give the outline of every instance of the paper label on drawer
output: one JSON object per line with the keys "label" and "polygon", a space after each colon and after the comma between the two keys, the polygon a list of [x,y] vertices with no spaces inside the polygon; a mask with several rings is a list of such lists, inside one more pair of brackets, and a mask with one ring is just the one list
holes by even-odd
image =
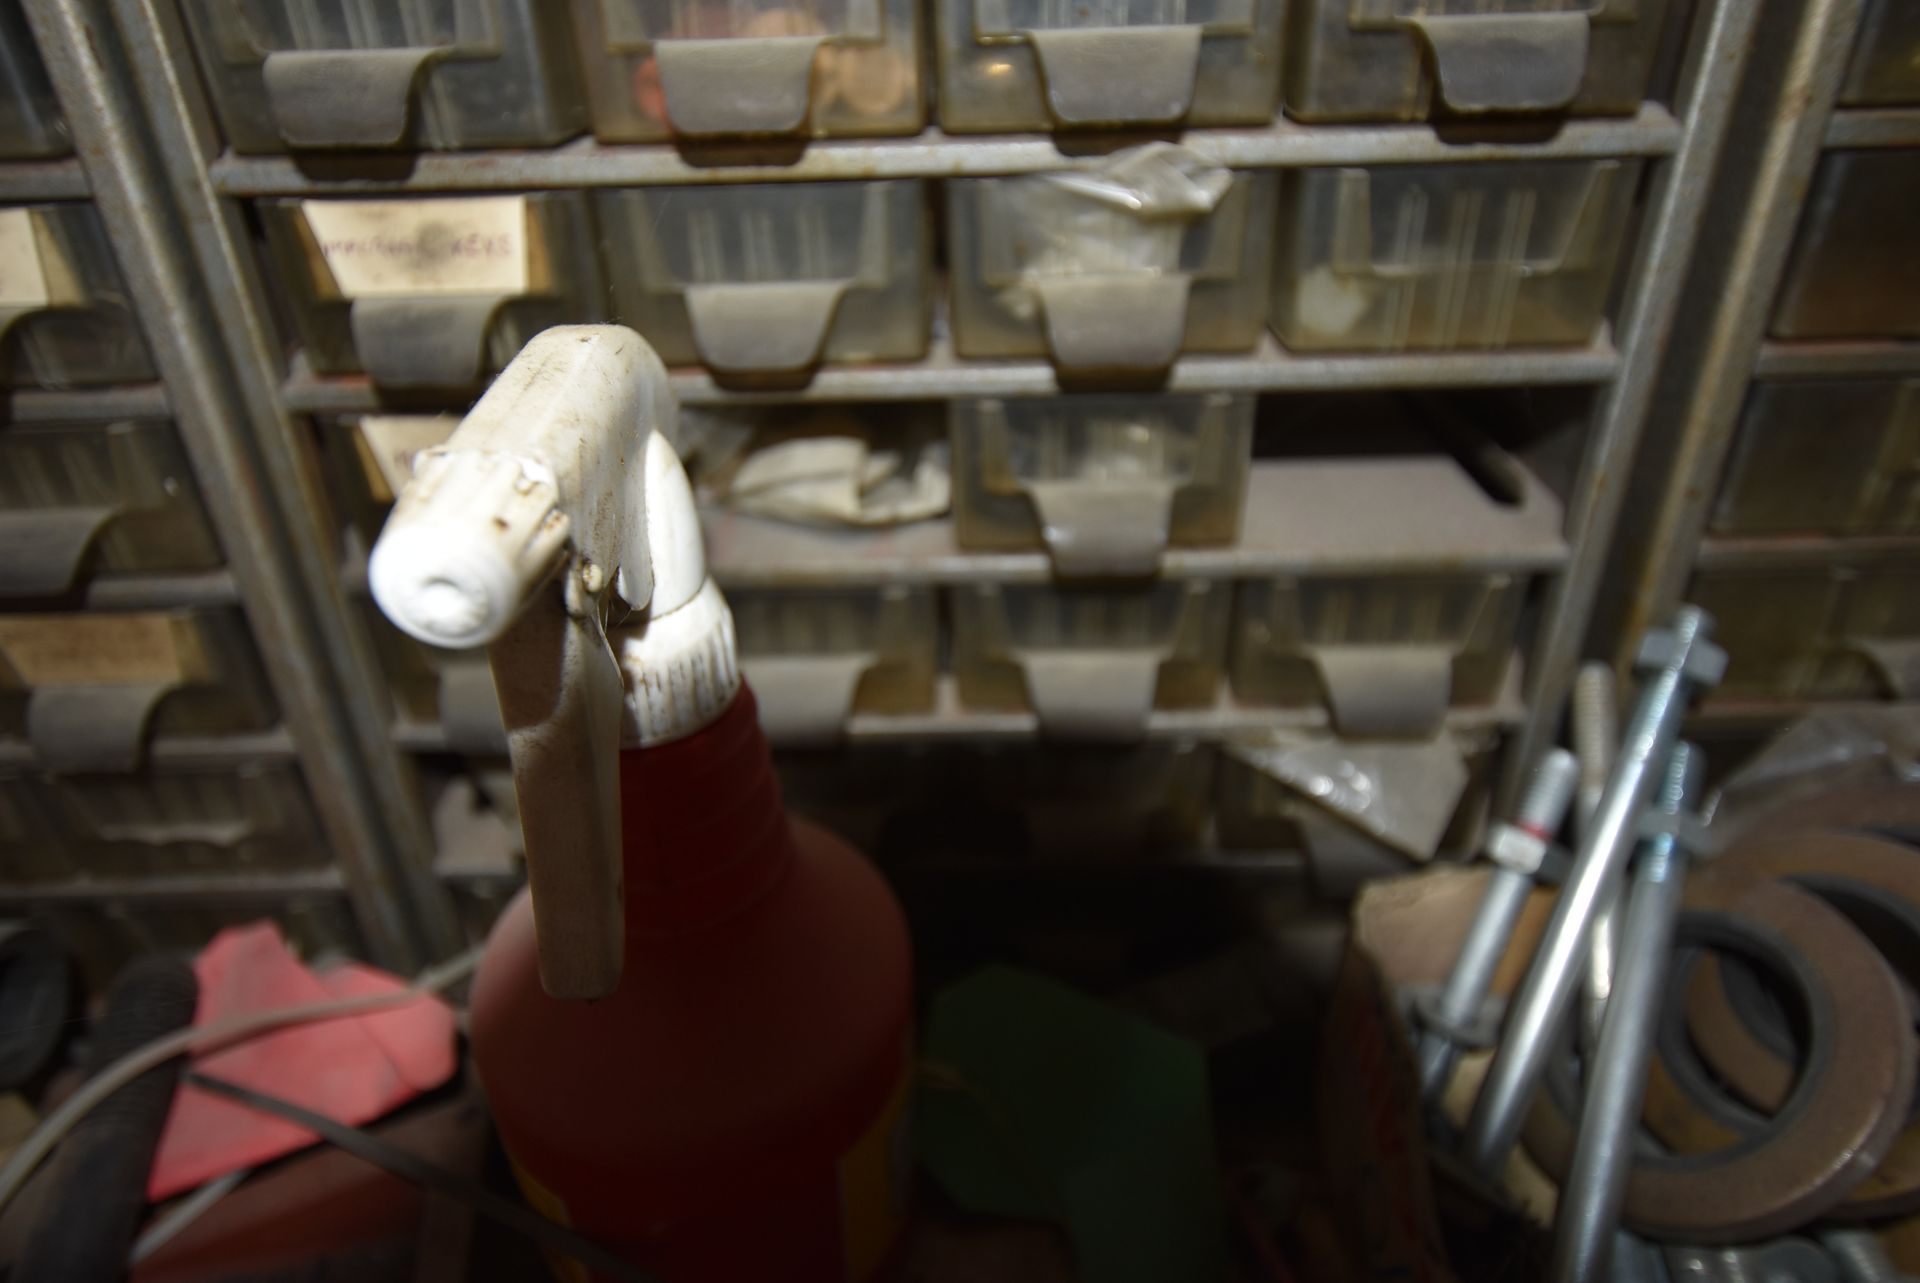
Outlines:
{"label": "paper label on drawer", "polygon": [[411,478],[416,456],[422,451],[445,442],[462,421],[458,415],[406,415],[402,416],[365,416],[359,422],[361,454],[371,493],[377,502],[390,502],[398,496]]}
{"label": "paper label on drawer", "polygon": [[14,309],[43,307],[49,304],[51,297],[46,274],[40,255],[32,211],[22,208],[0,209],[0,308]]}
{"label": "paper label on drawer", "polygon": [[0,656],[26,687],[148,683],[171,684],[186,680],[188,663],[170,615],[156,613],[90,616],[0,616]]}
{"label": "paper label on drawer", "polygon": [[447,199],[349,202],[307,200],[300,207],[342,295],[348,298],[386,298],[443,295],[519,295],[529,291],[529,259],[525,196],[501,196]]}

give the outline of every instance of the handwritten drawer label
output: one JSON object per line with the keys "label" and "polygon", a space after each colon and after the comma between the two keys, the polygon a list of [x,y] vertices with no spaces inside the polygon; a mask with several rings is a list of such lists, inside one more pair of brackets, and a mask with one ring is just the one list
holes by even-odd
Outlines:
{"label": "handwritten drawer label", "polygon": [[359,420],[359,441],[364,469],[375,501],[390,502],[397,497],[411,478],[415,459],[422,450],[445,443],[462,421],[458,415],[369,416]]}
{"label": "handwritten drawer label", "polygon": [[35,308],[47,306],[51,300],[46,273],[41,258],[32,210],[22,208],[0,209],[0,308]]}
{"label": "handwritten drawer label", "polygon": [[497,196],[424,200],[358,201],[307,200],[301,203],[302,213],[343,296],[369,299],[445,295],[524,295],[529,289],[529,253],[525,196]]}
{"label": "handwritten drawer label", "polygon": [[26,687],[177,683],[187,679],[190,660],[185,650],[193,645],[191,637],[182,638],[168,613],[102,615],[0,616],[0,654]]}

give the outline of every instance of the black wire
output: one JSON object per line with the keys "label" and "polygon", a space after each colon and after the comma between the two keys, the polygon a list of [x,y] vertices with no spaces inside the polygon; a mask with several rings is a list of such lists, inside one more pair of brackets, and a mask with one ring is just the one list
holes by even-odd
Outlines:
{"label": "black wire", "polygon": [[572,1257],[594,1270],[629,1283],[662,1283],[658,1278],[621,1259],[601,1245],[534,1212],[519,1203],[488,1191],[476,1182],[387,1143],[358,1128],[352,1127],[293,1103],[232,1082],[191,1071],[185,1080],[197,1087],[310,1130],[342,1150],[393,1175],[450,1198],[553,1251]]}

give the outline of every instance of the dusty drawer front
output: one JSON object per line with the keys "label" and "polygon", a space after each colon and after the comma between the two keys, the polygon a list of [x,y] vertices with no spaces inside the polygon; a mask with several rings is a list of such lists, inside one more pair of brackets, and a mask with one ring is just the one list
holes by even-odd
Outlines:
{"label": "dusty drawer front", "polygon": [[41,158],[66,155],[73,149],[68,131],[21,6],[16,4],[0,7],[0,156],[11,158]]}
{"label": "dusty drawer front", "polygon": [[938,656],[937,606],[932,588],[890,586],[868,590],[730,590],[727,594],[734,618],[743,673],[758,697],[762,722],[769,735],[780,743],[822,742],[838,737],[852,713],[901,714],[930,711],[934,703]]}
{"label": "dusty drawer front", "polygon": [[1498,699],[1516,642],[1525,594],[1525,581],[1506,573],[1282,578],[1240,584],[1233,634],[1231,670],[1235,694],[1244,701],[1293,707],[1325,706],[1339,732],[1352,737],[1428,735],[1438,730],[1451,706],[1487,706]]}
{"label": "dusty drawer front", "polygon": [[1266,298],[1273,230],[1275,177],[1268,173],[1237,173],[1213,207],[1143,218],[1103,180],[1065,173],[948,181],[952,320],[956,349],[966,357],[1049,357],[1067,371],[1160,370],[1186,351],[1246,351],[1258,341]]}
{"label": "dusty drawer front", "polygon": [[221,552],[207,518],[195,480],[172,424],[162,421],[132,421],[106,425],[0,426],[0,596],[59,595],[90,572],[167,571],[202,569],[220,564]]}
{"label": "dusty drawer front", "polygon": [[1920,570],[1906,567],[1836,565],[1809,569],[1703,571],[1695,578],[1689,599],[1715,615],[1720,642],[1729,650],[1729,670],[1719,690],[1726,695],[1816,699],[1913,698],[1920,685]]}
{"label": "dusty drawer front", "polygon": [[1592,342],[1603,320],[1641,172],[1638,161],[1611,161],[1293,170],[1283,176],[1280,244],[1275,255],[1273,327],[1289,347],[1304,350],[1387,350],[1576,345]]}
{"label": "dusty drawer front", "polygon": [[1074,396],[952,402],[950,410],[954,456],[956,529],[962,547],[991,549],[1046,547],[1060,575],[1151,575],[1166,547],[1231,543],[1238,535],[1250,461],[1254,397],[1215,394],[1146,396]]}
{"label": "dusty drawer front", "polygon": [[1821,532],[1850,535],[1920,533],[1920,379],[1882,379],[1756,384],[1750,396],[1713,515],[1712,529],[1728,533]]}
{"label": "dusty drawer front", "polygon": [[692,138],[755,136],[866,136],[915,132],[924,121],[916,0],[572,0],[596,136],[605,141],[657,141],[676,135]]}
{"label": "dusty drawer front", "polygon": [[258,765],[212,769],[153,769],[134,775],[63,775],[19,774],[0,777],[0,879],[48,881],[82,877],[127,878],[187,874],[227,874],[315,867],[328,862],[327,849],[301,775],[293,765]]}
{"label": "dusty drawer front", "polygon": [[356,201],[291,199],[263,202],[261,212],[277,272],[287,292],[310,365],[321,374],[367,373],[378,385],[466,388],[505,365],[533,335],[554,325],[600,321],[606,308],[587,205],[580,192]]}
{"label": "dusty drawer front", "polygon": [[1866,0],[1859,39],[1839,98],[1843,104],[1865,106],[1920,104],[1920,6],[1909,0]]}
{"label": "dusty drawer front", "polygon": [[641,331],[669,364],[706,364],[717,376],[803,378],[820,361],[906,360],[924,355],[928,343],[930,246],[922,183],[872,182],[614,190],[594,193],[618,317]]}
{"label": "dusty drawer front", "polygon": [[1173,580],[1142,588],[1082,588],[983,584],[952,589],[953,664],[963,702],[982,709],[1034,710],[1045,733],[1067,737],[1126,738],[1142,734],[1152,708],[1194,708],[1214,704],[1223,661],[1230,603],[1230,586],[1217,582]]}
{"label": "dusty drawer front", "polygon": [[30,615],[0,614],[0,735],[30,740],[40,763],[61,770],[129,770],[139,763],[149,734],[212,735],[266,729],[276,721],[276,707],[242,615],[236,608],[117,614]]}
{"label": "dusty drawer front", "polygon": [[1283,0],[936,0],[935,14],[941,124],[960,132],[1063,129],[1083,126],[1264,123],[1273,114],[1279,83]]}
{"label": "dusty drawer front", "polygon": [[95,207],[82,201],[0,208],[0,345],[7,386],[53,388],[148,381],[156,376],[127,291]]}
{"label": "dusty drawer front", "polygon": [[1522,3],[1489,5],[1482,0],[1293,0],[1286,89],[1288,112],[1306,120],[1423,120],[1431,116],[1512,113],[1631,114],[1642,102],[1665,25],[1666,0],[1526,0]]}
{"label": "dusty drawer front", "polygon": [[1802,215],[1801,226],[1773,320],[1773,334],[1785,338],[1920,338],[1920,255],[1912,244],[1916,209],[1920,211],[1920,150],[1830,152],[1822,159]]}
{"label": "dusty drawer front", "polygon": [[314,147],[440,149],[524,146],[557,142],[582,130],[585,120],[565,8],[556,0],[306,0],[185,0],[194,44],[224,133],[237,151],[261,153]]}

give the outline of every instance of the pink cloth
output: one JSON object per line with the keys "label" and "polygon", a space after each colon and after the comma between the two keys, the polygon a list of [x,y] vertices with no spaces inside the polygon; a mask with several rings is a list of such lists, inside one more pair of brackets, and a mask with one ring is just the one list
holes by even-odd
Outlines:
{"label": "pink cloth", "polygon": [[[376,1013],[294,1026],[192,1061],[193,1069],[277,1096],[349,1125],[367,1123],[449,1080],[457,1065],[453,1011],[436,998],[421,998]],[[194,1024],[203,1026],[235,1015],[405,988],[402,980],[352,962],[317,976],[298,961],[271,922],[223,930],[194,961],[200,991]],[[303,1128],[182,1083],[175,1097],[150,1177],[147,1196],[157,1202],[229,1172],[248,1168],[316,1143],[318,1137]]]}

